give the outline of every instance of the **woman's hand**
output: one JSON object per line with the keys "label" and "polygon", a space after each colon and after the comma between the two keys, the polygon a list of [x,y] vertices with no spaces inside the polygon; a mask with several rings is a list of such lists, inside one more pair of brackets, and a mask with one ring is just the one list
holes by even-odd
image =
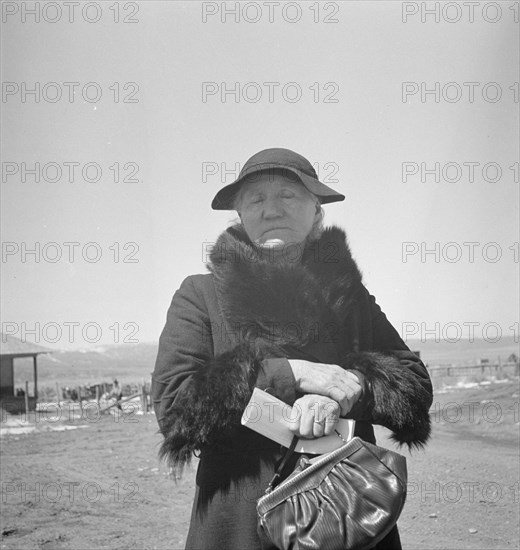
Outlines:
{"label": "woman's hand", "polygon": [[312,394],[317,394],[328,397],[338,403],[341,408],[341,416],[345,416],[349,412],[360,397],[362,392],[362,388],[359,379],[355,373],[351,371],[343,369],[337,365],[331,364],[314,363],[304,360],[295,360],[291,359],[289,360],[296,382],[297,388],[300,392]]}
{"label": "woman's hand", "polygon": [[333,431],[339,419],[340,411],[340,407],[337,402],[325,396],[313,394],[308,394],[295,401],[293,408],[293,416],[290,420],[290,430],[299,437],[308,439],[312,439],[330,435]]}

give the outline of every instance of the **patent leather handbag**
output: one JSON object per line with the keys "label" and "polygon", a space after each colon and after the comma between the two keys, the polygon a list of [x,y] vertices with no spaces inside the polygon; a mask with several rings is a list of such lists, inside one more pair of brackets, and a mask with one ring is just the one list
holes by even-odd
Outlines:
{"label": "patent leather handbag", "polygon": [[338,449],[311,459],[302,455],[293,473],[282,482],[278,483],[282,471],[297,442],[295,437],[266,492],[257,502],[258,532],[262,541],[284,550],[366,550],[373,547],[387,535],[396,523],[405,503],[407,483],[406,458],[399,454],[355,437]]}

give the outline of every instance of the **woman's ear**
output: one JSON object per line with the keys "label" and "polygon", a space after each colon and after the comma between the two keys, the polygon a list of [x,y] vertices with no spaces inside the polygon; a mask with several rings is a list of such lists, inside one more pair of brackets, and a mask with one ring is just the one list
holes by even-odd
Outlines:
{"label": "woman's ear", "polygon": [[320,222],[322,221],[323,217],[323,212],[320,202],[316,203],[315,219],[315,223]]}
{"label": "woman's ear", "polygon": [[316,209],[313,226],[317,226],[320,225],[323,221],[323,219],[324,213],[320,203],[318,202],[316,205]]}

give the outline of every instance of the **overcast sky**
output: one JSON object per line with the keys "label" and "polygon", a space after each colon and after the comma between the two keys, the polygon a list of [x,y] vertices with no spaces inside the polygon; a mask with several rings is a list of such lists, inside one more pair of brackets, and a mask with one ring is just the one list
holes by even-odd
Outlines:
{"label": "overcast sky", "polygon": [[[499,2],[443,9],[440,2],[248,2],[233,15],[234,2],[82,2],[73,8],[54,2],[3,2],[2,41],[2,327],[5,332],[54,348],[79,348],[125,341],[157,341],[172,295],[187,275],[205,272],[204,249],[236,218],[233,212],[213,212],[209,205],[217,190],[234,179],[239,168],[252,154],[267,147],[286,147],[305,155],[315,166],[322,180],[347,196],[344,202],[325,206],[326,223],[344,227],[367,286],[399,332],[406,337],[435,337],[436,322],[440,338],[452,338],[487,337],[518,335],[519,61],[518,2]],[[438,14],[421,10],[438,7]]]}

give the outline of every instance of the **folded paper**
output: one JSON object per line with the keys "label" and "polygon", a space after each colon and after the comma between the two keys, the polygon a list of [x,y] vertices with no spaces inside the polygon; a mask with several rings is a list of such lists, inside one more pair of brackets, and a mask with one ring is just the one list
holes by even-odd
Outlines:
{"label": "folded paper", "polygon": [[[298,416],[298,411],[272,395],[255,387],[251,398],[243,413],[241,423],[249,428],[274,441],[289,448],[294,435],[290,428]],[[353,437],[355,420],[339,419],[335,427],[335,431],[330,435],[314,439],[300,439],[295,449],[297,453],[322,454],[338,449]]]}

